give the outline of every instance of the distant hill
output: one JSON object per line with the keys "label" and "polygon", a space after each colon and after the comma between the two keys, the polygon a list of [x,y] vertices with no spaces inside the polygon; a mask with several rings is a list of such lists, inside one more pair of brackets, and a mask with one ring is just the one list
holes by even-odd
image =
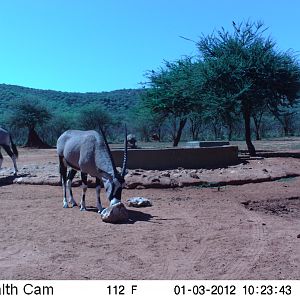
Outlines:
{"label": "distant hill", "polygon": [[50,108],[61,112],[76,109],[88,104],[94,104],[96,103],[102,106],[108,111],[113,114],[122,115],[130,108],[134,106],[139,101],[142,90],[140,89],[125,89],[108,92],[95,92],[87,93],[63,92],[51,90],[46,90],[30,88],[14,85],[0,84],[0,111],[4,112],[11,102],[28,98],[29,99],[35,99],[45,103]]}

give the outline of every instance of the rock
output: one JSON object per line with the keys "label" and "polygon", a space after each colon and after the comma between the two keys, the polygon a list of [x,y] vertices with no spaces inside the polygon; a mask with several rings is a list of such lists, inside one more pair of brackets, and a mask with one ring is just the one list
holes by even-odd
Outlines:
{"label": "rock", "polygon": [[136,186],[136,189],[142,190],[140,189],[145,189],[145,186],[141,185],[137,185],[139,186]]}
{"label": "rock", "polygon": [[129,175],[131,176],[141,176],[142,174],[138,172],[134,172]]}
{"label": "rock", "polygon": [[141,197],[135,197],[131,198],[127,200],[128,206],[137,207],[143,207],[152,206],[152,202],[149,199]]}
{"label": "rock", "polygon": [[192,172],[188,175],[190,175],[190,177],[197,179],[199,179],[199,176],[195,173],[197,172]]}
{"label": "rock", "polygon": [[20,177],[16,179],[15,182],[20,183],[21,183],[25,180],[24,179],[23,177]]}
{"label": "rock", "polygon": [[162,171],[161,176],[166,177],[170,177],[170,173],[168,172],[163,172]]}
{"label": "rock", "polygon": [[124,204],[120,202],[116,204],[115,204],[104,209],[101,213],[101,217],[103,221],[109,223],[126,222],[128,219],[128,211],[124,205]]}
{"label": "rock", "polygon": [[250,200],[246,200],[248,201],[244,201],[240,203],[244,205],[247,206],[250,204]]}
{"label": "rock", "polygon": [[182,177],[182,174],[178,173],[174,173],[176,174],[173,174],[173,178],[178,178]]}
{"label": "rock", "polygon": [[158,182],[159,184],[160,180],[159,178],[154,178],[150,181],[153,183],[154,183]]}

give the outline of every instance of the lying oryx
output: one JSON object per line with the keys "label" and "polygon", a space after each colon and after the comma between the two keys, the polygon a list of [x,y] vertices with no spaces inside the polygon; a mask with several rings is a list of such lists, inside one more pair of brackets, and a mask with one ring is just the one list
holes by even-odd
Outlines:
{"label": "lying oryx", "polygon": [[15,177],[17,174],[17,167],[16,160],[18,156],[18,151],[15,144],[14,144],[11,136],[8,131],[0,127],[0,170],[2,165],[3,159],[3,157],[1,153],[1,146],[11,158],[13,162],[15,172],[14,173]]}
{"label": "lying oryx", "polygon": [[[109,146],[103,132],[98,133],[98,132],[92,130],[88,131],[72,130],[68,130],[59,137],[57,143],[57,152],[59,156],[60,174],[61,174],[63,190],[63,207],[67,209],[68,205],[66,190],[67,188],[69,192],[69,201],[72,207],[77,206],[73,196],[71,187],[72,181],[77,171],[81,171],[82,187],[83,188],[80,206],[80,210],[86,210],[85,201],[85,195],[87,188],[87,177],[88,173],[91,177],[96,177],[96,204],[99,214],[103,209],[100,200],[100,180],[103,181],[106,193],[111,205],[121,202],[121,194],[126,170],[127,158],[127,133],[125,133],[125,146],[123,164],[121,173],[118,172],[115,166]],[[67,176],[67,166],[71,167],[71,168]]]}

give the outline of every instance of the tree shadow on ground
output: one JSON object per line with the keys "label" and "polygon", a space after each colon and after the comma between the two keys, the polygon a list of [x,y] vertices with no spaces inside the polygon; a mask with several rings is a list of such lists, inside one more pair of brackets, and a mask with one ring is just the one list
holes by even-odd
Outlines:
{"label": "tree shadow on ground", "polygon": [[15,176],[17,175],[9,175],[4,177],[4,176],[2,177],[1,175],[0,180],[0,187],[3,186],[14,184],[16,182],[14,182],[16,178],[25,177],[27,177],[31,175],[29,174],[24,174],[24,173],[20,175]]}
{"label": "tree shadow on ground", "polygon": [[9,185],[13,184],[16,177],[17,176],[12,175],[8,175],[10,176],[2,177],[0,179],[0,187],[2,186]]}

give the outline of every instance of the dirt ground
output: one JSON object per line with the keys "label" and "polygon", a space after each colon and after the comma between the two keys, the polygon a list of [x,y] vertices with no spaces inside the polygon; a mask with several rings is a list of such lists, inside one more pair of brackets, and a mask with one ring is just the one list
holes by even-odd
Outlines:
{"label": "dirt ground", "polygon": [[[128,198],[136,196],[146,197],[153,202],[153,207],[137,208],[128,207],[130,219],[126,224],[105,224],[94,210],[95,202],[94,188],[89,188],[87,196],[87,204],[91,210],[82,213],[78,208],[62,209],[62,187],[43,184],[16,184],[2,179],[10,177],[11,163],[6,156],[0,179],[0,201],[1,205],[0,218],[0,279],[300,279],[300,176],[300,159],[292,158],[278,158],[255,160],[226,169],[198,170],[197,177],[203,175],[208,183],[216,180],[226,174],[227,184],[214,187],[206,187],[202,185],[167,188],[155,188],[125,189],[122,198],[125,203]],[[25,151],[21,150],[19,165],[20,170],[32,170],[32,165],[39,169],[39,165],[43,164],[56,171],[56,156],[53,150]],[[75,199],[79,202],[81,191],[80,187],[74,187]],[[263,182],[251,183],[248,179],[255,178],[254,174],[261,176]],[[142,169],[127,176],[137,178],[143,174]],[[196,171],[178,170],[186,175],[181,177],[186,180],[188,174]],[[109,205],[101,191],[103,206]],[[241,177],[241,181],[236,182],[236,177]],[[234,179],[231,185],[230,176]]]}

